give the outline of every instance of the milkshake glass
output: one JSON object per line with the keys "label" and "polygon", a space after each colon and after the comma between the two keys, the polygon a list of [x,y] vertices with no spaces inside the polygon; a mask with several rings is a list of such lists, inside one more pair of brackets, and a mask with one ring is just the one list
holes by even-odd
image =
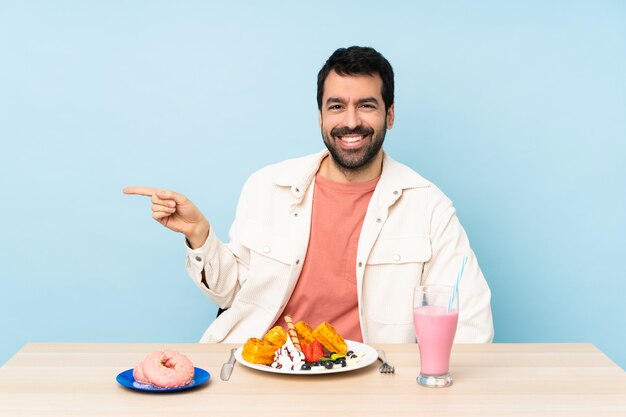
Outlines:
{"label": "milkshake glass", "polygon": [[417,378],[417,382],[421,385],[429,387],[445,387],[452,384],[452,379],[449,370],[450,354],[456,331],[458,319],[458,293],[451,297],[454,290],[454,286],[432,285],[416,287],[414,291],[413,315],[415,332],[420,354],[420,374]]}

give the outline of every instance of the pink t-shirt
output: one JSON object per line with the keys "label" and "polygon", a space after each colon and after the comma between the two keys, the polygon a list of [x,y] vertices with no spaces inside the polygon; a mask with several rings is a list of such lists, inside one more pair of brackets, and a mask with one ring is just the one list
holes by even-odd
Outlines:
{"label": "pink t-shirt", "polygon": [[[323,177],[318,173],[315,179],[311,226],[308,248],[302,271],[293,293],[284,310],[284,315],[291,314],[294,321],[304,320],[314,329],[319,323],[326,321],[332,324],[344,338],[356,341],[362,341],[362,337],[359,319],[356,280],[356,259],[358,240],[367,208],[379,178],[364,183],[350,184],[338,183]],[[276,324],[287,328],[282,316]]]}

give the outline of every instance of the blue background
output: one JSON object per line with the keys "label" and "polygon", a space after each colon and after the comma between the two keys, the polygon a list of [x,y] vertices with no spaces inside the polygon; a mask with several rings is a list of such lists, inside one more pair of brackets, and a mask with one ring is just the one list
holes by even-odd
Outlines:
{"label": "blue background", "polygon": [[303,5],[287,1],[240,2],[60,1],[0,1],[0,294],[1,364],[28,341],[195,342],[214,318],[216,307],[204,298],[184,272],[184,239],[151,220],[148,199],[121,195],[124,185],[148,185],[174,189],[190,197],[211,221],[219,236],[226,239],[241,186],[250,173],[266,164],[321,150],[315,98],[317,70],[336,48],[355,44],[374,46],[388,58],[396,71],[396,123],[386,140],[387,152],[434,182],[454,201],[492,290],[497,342],[592,342],[622,367],[626,367],[625,299],[626,287],[626,1],[462,1],[442,2],[318,1]]}

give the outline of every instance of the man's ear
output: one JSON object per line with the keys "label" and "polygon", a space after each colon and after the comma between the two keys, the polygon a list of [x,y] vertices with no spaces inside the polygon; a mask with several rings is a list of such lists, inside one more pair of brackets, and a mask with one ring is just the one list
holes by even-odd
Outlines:
{"label": "man's ear", "polygon": [[392,128],[393,127],[395,115],[394,108],[395,103],[391,105],[387,111],[386,120],[387,124],[387,128],[388,130]]}
{"label": "man's ear", "polygon": [[322,110],[318,111],[318,123],[320,127],[321,130],[322,126],[322,115],[321,111]]}

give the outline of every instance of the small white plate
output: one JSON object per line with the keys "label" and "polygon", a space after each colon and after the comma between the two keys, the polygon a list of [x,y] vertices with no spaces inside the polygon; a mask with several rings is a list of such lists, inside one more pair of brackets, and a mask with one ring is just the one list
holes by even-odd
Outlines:
{"label": "small white plate", "polygon": [[283,374],[298,375],[316,375],[336,373],[347,372],[363,368],[370,365],[377,360],[377,353],[375,349],[365,344],[356,341],[346,340],[348,346],[348,350],[363,355],[359,362],[345,367],[335,366],[331,369],[327,369],[322,366],[320,370],[294,370],[282,368],[278,369],[272,367],[268,365],[258,364],[254,364],[247,361],[242,357],[242,353],[243,347],[239,347],[235,353],[235,357],[238,362],[247,367],[266,372]]}

